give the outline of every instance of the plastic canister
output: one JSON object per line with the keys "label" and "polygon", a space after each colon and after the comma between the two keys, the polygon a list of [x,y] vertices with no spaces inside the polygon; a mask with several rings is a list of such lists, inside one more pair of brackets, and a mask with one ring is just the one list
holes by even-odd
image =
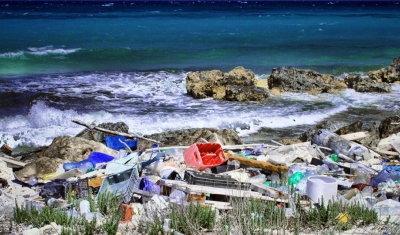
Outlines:
{"label": "plastic canister", "polygon": [[307,196],[311,198],[315,203],[321,203],[321,202],[323,198],[325,206],[329,205],[328,204],[328,200],[334,200],[337,196],[337,189],[338,185],[337,181],[333,178],[330,177],[317,175],[318,176],[311,176],[308,178],[306,192]]}

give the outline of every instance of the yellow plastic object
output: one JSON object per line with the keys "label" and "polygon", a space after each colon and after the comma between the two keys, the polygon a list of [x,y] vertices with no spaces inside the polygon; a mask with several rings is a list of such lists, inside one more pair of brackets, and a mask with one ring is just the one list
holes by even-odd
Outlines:
{"label": "yellow plastic object", "polygon": [[49,180],[53,178],[56,174],[56,172],[50,172],[52,173],[43,174],[42,177],[43,180]]}
{"label": "yellow plastic object", "polygon": [[98,176],[94,178],[89,179],[88,181],[88,185],[93,188],[97,188],[101,186],[103,181],[103,179],[107,177],[107,175],[100,175],[102,176]]}
{"label": "yellow plastic object", "polygon": [[351,219],[350,215],[346,212],[347,213],[339,213],[339,215],[335,218],[341,223],[346,223]]}

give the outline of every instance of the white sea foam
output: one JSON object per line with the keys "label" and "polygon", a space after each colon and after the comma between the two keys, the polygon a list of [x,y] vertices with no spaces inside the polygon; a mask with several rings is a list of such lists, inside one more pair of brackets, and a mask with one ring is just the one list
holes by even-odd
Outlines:
{"label": "white sea foam", "polygon": [[15,58],[22,57],[26,54],[41,56],[46,55],[64,55],[74,53],[82,49],[78,48],[67,49],[61,48],[55,48],[52,46],[47,46],[45,47],[37,47],[39,48],[33,47],[29,47],[27,51],[8,52],[2,53],[0,54],[0,58]]}
{"label": "white sea foam", "polygon": [[50,45],[51,46],[39,47],[29,47],[28,50],[29,50],[28,52],[29,54],[38,55],[58,54],[64,55],[66,54],[70,54],[78,51],[82,49],[78,48],[69,49],[59,48],[54,48],[54,47]]}
{"label": "white sea foam", "polygon": [[11,58],[20,57],[24,55],[24,52],[23,51],[19,51],[17,52],[8,52],[0,54],[0,58]]}

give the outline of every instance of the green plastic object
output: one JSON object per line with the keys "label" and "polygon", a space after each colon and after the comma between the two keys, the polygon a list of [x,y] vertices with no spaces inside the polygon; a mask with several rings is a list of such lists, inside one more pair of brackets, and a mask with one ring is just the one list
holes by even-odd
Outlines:
{"label": "green plastic object", "polygon": [[288,182],[288,184],[291,185],[298,184],[300,181],[304,176],[302,172],[297,172],[293,174],[289,177]]}
{"label": "green plastic object", "polygon": [[331,160],[337,163],[339,160],[338,155],[336,154],[331,154],[330,157]]}
{"label": "green plastic object", "polygon": [[271,181],[267,181],[263,183],[265,185],[271,187],[272,186],[272,182]]}

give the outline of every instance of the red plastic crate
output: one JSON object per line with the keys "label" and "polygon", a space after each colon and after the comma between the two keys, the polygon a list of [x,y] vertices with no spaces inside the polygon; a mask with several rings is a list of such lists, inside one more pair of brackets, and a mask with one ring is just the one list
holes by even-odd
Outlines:
{"label": "red plastic crate", "polygon": [[203,170],[207,168],[211,168],[222,164],[227,161],[226,157],[221,145],[218,143],[196,143],[191,145],[188,149],[185,150],[183,154],[185,162],[188,167],[193,167],[198,170]]}

